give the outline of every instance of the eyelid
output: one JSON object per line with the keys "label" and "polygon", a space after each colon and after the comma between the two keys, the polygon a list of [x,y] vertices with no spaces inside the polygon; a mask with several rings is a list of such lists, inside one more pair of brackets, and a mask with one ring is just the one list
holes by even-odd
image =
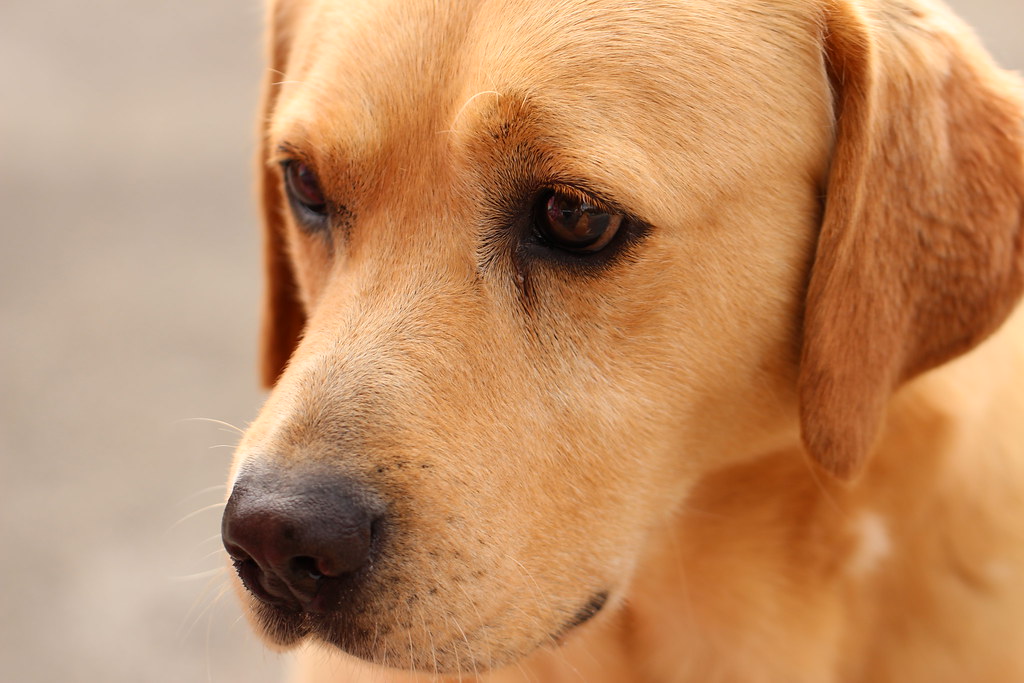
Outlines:
{"label": "eyelid", "polygon": [[314,165],[308,156],[289,144],[285,143],[280,145],[269,155],[266,163],[268,167],[282,167],[287,164],[293,162],[303,163],[312,168]]}
{"label": "eyelid", "polygon": [[631,223],[646,224],[644,220],[632,212],[623,208],[616,202],[603,199],[601,195],[588,189],[580,183],[572,183],[561,181],[555,181],[543,185],[544,189],[588,204],[595,210],[599,212],[622,216],[624,220]]}
{"label": "eyelid", "polygon": [[552,183],[547,189],[556,194],[569,198],[582,204],[588,204],[596,209],[610,213],[614,213],[615,211],[596,198],[590,193],[580,189],[574,186],[560,183]]}

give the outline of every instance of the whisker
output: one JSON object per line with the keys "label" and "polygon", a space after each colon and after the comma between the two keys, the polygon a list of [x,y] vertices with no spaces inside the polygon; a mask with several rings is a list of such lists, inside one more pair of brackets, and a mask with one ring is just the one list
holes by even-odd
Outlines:
{"label": "whisker", "polygon": [[[455,658],[455,667],[459,682],[463,681],[461,660],[458,647],[453,645],[454,641],[449,641],[448,645],[452,645],[452,651]],[[449,618],[450,615],[446,613],[442,613],[442,615],[448,628],[446,630],[446,634],[452,631],[451,627],[453,618]]]}
{"label": "whisker", "polygon": [[227,560],[227,553],[223,547],[220,547],[215,550],[205,555],[200,559],[204,561],[209,559],[215,557],[219,556]]}
{"label": "whisker", "polygon": [[194,546],[193,551],[199,550],[202,546],[207,544],[212,541],[221,539],[221,534],[218,532],[200,541]]}
{"label": "whisker", "polygon": [[[178,633],[179,640],[186,640],[204,615],[208,613],[216,603],[219,598],[229,588],[226,580],[221,582],[219,594],[207,603],[210,592],[217,584],[216,575],[211,577],[193,601],[183,618]],[[205,602],[207,602],[206,607],[199,608]]]}
{"label": "whisker", "polygon": [[487,90],[476,93],[466,100],[452,119],[452,126],[450,130],[437,131],[437,134],[451,133],[455,132],[457,125],[459,119],[467,107],[478,97],[483,95],[492,94],[500,98],[502,94],[494,90]]}
{"label": "whisker", "polygon": [[185,515],[169,527],[168,531],[173,530],[185,522],[205,512],[216,509],[225,507],[227,502],[219,502],[205,506]]}
{"label": "whisker", "polygon": [[221,540],[221,534],[217,533],[205,539],[194,544],[187,552],[182,555],[187,558],[194,558],[189,560],[193,562],[204,562],[215,556],[223,556],[225,551],[221,543],[218,543],[214,550],[207,552],[200,557],[193,557],[196,553],[200,552],[202,548],[212,542]]}
{"label": "whisker", "polygon": [[521,662],[517,660],[516,665],[521,674],[523,674],[524,678],[532,683],[537,680],[532,672],[526,669]]}
{"label": "whisker", "polygon": [[167,577],[171,582],[182,583],[215,576],[225,571],[225,567],[219,567],[214,569],[208,570],[187,575]]}
{"label": "whisker", "polygon": [[[476,614],[477,618],[478,626],[477,630],[485,626],[485,621],[480,613],[476,603],[472,598],[464,586],[460,582],[457,585],[464,595]],[[493,668],[493,659],[490,653],[490,649],[488,649],[488,669]]]}
{"label": "whisker", "polygon": [[245,430],[225,421],[211,418],[199,417],[192,418],[183,418],[176,421],[175,424],[186,422],[200,421],[215,424],[229,428],[240,435],[244,434]]}
{"label": "whisker", "polygon": [[[555,637],[549,636],[549,639],[559,660],[574,674],[577,679],[586,683],[586,679],[583,674],[575,664],[570,659],[562,647],[560,647]],[[593,654],[588,645],[581,650],[596,664],[598,660]]]}
{"label": "whisker", "polygon": [[[464,642],[466,643],[467,650],[467,654],[471,656],[471,662],[474,678],[479,678],[479,673],[476,662],[476,658],[472,654],[472,647],[467,635],[460,624],[458,620],[453,617],[453,623],[461,634]],[[462,680],[461,675],[461,665],[460,668],[460,681]]]}
{"label": "whisker", "polygon": [[374,618],[374,633],[373,640],[371,646],[371,651],[376,653],[378,645],[380,630],[380,625],[379,618]]}
{"label": "whisker", "polygon": [[412,630],[407,628],[408,652],[408,668],[412,669],[415,665],[416,661],[416,654],[414,645],[412,637]]}
{"label": "whisker", "polygon": [[234,619],[229,627],[229,632],[232,632],[239,627],[239,625],[243,623],[245,617],[242,613]]}
{"label": "whisker", "polygon": [[[510,554],[506,554],[507,559],[511,560],[525,578],[531,583],[535,599],[539,605],[550,612],[557,612],[550,598],[542,592],[539,585],[533,575],[523,563]],[[549,634],[545,639],[545,646],[551,646],[550,651],[564,663],[580,680],[585,680],[581,671],[569,660],[567,655],[555,637]],[[515,606],[528,620],[531,616],[522,608]],[[586,651],[591,658],[596,660],[590,652]],[[536,617],[532,619],[537,622]]]}
{"label": "whisker", "polygon": [[211,609],[208,613],[206,632],[206,643],[207,655],[206,659],[208,679],[208,683],[212,683],[211,659],[210,655],[211,649],[213,617],[212,608],[216,605],[225,594],[227,589],[227,585],[223,585],[221,590],[211,603]]}
{"label": "whisker", "polygon": [[427,626],[426,620],[424,616],[424,609],[421,604],[417,606],[417,613],[419,617],[423,631],[427,634],[430,644],[430,649],[433,666],[433,676],[432,681],[435,683],[439,680],[439,669],[436,645],[434,641],[432,632]]}
{"label": "whisker", "polygon": [[506,553],[506,558],[512,561],[518,568],[524,577],[529,580],[532,585],[534,595],[538,603],[550,611],[554,611],[550,597],[545,595],[533,575],[521,561],[511,555]]}
{"label": "whisker", "polygon": [[195,498],[217,491],[223,492],[225,488],[223,484],[217,484],[200,490],[187,496],[177,502],[181,504],[185,503]]}

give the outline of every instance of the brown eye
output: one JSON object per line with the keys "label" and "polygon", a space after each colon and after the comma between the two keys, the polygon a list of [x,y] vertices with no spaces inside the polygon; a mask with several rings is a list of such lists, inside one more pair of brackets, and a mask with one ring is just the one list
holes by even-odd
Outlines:
{"label": "brown eye", "polygon": [[290,197],[295,204],[317,217],[327,215],[326,202],[315,174],[306,164],[298,161],[288,161],[284,166],[285,183]]}
{"label": "brown eye", "polygon": [[599,251],[609,244],[619,229],[623,221],[623,215],[610,213],[582,199],[564,193],[554,192],[547,199],[538,221],[541,234],[551,245],[571,252],[590,253]]}

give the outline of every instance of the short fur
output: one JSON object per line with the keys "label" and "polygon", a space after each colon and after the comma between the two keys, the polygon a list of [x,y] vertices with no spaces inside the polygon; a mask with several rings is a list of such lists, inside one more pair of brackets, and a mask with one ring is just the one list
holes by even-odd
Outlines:
{"label": "short fur", "polygon": [[[708,0],[625,3],[608,0],[276,0],[269,9],[271,75],[265,87],[260,159],[268,281],[262,375],[274,391],[238,449],[232,476],[257,462],[295,469],[322,462],[386,498],[393,527],[354,617],[367,636],[341,650],[316,641],[301,645],[297,678],[303,682],[452,680],[725,683],[920,683],[1024,681],[1024,312],[1013,313],[1024,285],[1024,107],[1020,80],[997,69],[966,27],[933,0]],[[599,269],[525,255],[511,226],[525,197],[551,182],[579,186],[650,226]],[[328,235],[299,229],[285,202],[278,161],[296,157],[315,170],[337,218]],[[257,629],[278,647],[296,647],[253,598],[239,590]],[[609,600],[593,620],[570,629],[581,609],[605,592]]]}

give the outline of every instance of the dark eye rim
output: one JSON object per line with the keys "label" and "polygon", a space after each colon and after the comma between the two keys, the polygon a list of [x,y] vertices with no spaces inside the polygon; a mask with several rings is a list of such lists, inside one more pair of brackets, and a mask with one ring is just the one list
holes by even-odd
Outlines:
{"label": "dark eye rim", "polygon": [[[294,172],[299,166],[312,167],[301,159],[287,159],[280,162],[284,191],[296,219],[305,228],[310,231],[317,231],[327,227],[332,209],[327,199],[323,197],[323,202],[314,204],[308,202],[303,199],[294,185]],[[317,184],[322,196],[322,190],[317,179]]]}
{"label": "dark eye rim", "polygon": [[[577,184],[549,183],[532,192],[528,201],[528,230],[521,240],[517,257],[521,261],[525,260],[552,263],[582,274],[595,274],[616,262],[628,257],[634,246],[649,233],[649,225],[630,212],[621,208],[614,203],[598,198],[595,193],[583,189]],[[577,250],[560,246],[548,237],[542,227],[548,200],[556,194],[563,194],[574,198],[581,199],[605,212],[622,216],[622,220],[615,234],[606,245],[595,251]]]}

